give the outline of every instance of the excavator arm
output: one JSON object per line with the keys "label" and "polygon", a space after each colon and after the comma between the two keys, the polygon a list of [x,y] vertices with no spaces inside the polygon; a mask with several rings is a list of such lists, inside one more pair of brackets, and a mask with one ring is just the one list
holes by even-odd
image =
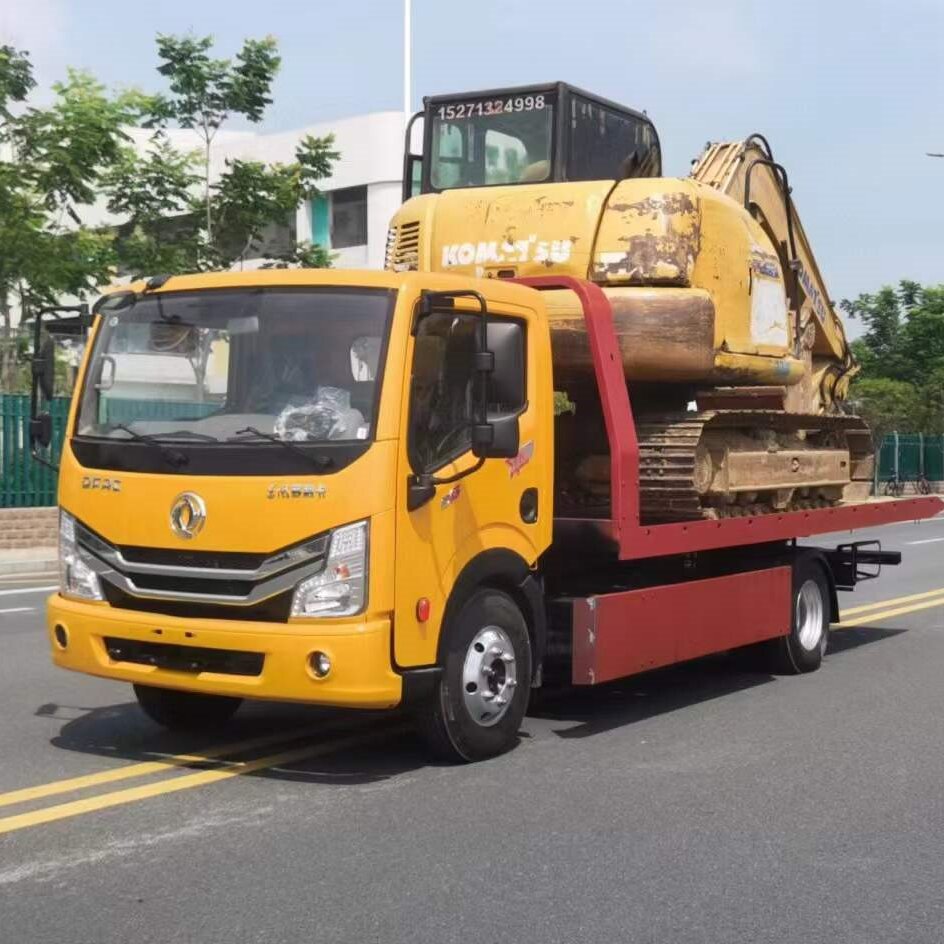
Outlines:
{"label": "excavator arm", "polygon": [[841,321],[834,308],[793,202],[786,170],[774,160],[770,146],[763,136],[755,134],[741,141],[710,143],[694,164],[691,177],[722,192],[743,204],[765,231],[778,253],[785,276],[796,355],[809,361],[812,382],[819,386],[821,401],[828,411],[845,398],[850,380],[858,370]]}

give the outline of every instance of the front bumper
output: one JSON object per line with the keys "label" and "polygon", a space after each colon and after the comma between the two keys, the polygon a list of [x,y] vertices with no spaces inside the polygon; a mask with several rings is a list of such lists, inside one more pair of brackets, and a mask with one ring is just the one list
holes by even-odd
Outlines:
{"label": "front bumper", "polygon": [[[389,619],[284,624],[218,620],[198,620],[117,609],[104,604],[75,601],[56,594],[48,599],[47,628],[54,663],[61,667],[101,677],[200,693],[365,708],[389,708],[401,703],[403,681],[391,666],[391,624]],[[211,671],[185,671],[112,659],[106,647],[105,638],[115,638],[134,642],[262,654],[263,662],[259,675],[240,675]],[[333,665],[328,677],[317,678],[309,667],[308,658],[313,651],[326,652]],[[55,627],[64,629],[68,639],[65,648],[56,639]]]}

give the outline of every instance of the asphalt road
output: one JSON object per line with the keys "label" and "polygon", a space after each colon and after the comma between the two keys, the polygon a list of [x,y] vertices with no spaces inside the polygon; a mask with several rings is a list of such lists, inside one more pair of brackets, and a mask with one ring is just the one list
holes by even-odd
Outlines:
{"label": "asphalt road", "polygon": [[944,934],[944,517],[927,523],[881,529],[883,544],[904,550],[906,563],[842,599],[845,614],[822,670],[806,677],[772,677],[733,657],[719,657],[547,701],[528,714],[520,747],[495,761],[467,767],[435,766],[398,717],[331,713],[285,705],[252,704],[208,739],[165,735],[138,711],[128,687],[53,669],[41,626],[42,582],[0,582],[0,942],[103,944],[107,942],[564,942],[821,942],[858,944],[940,942]]}

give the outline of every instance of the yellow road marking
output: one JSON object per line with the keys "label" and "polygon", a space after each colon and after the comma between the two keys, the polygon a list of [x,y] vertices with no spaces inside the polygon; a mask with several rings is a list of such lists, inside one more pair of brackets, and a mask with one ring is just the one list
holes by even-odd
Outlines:
{"label": "yellow road marking", "polygon": [[944,588],[913,594],[906,596],[881,601],[850,608],[841,608],[841,617],[850,616],[862,612],[879,609],[890,606],[907,603],[917,600],[924,599],[940,594],[944,594]]}
{"label": "yellow road marking", "polygon": [[12,791],[0,795],[0,807],[33,800],[94,786],[148,775],[153,773],[220,758],[228,754],[234,754],[289,741],[305,736],[320,733],[328,733],[337,727],[336,723],[319,726],[306,726],[282,732],[211,747],[197,754],[178,754],[156,761],[143,762]]}
{"label": "yellow road marking", "polygon": [[226,768],[203,771],[153,783],[102,794],[0,819],[0,834],[6,833],[180,791],[203,786],[284,764],[311,758],[355,745],[359,746],[404,730],[405,725],[352,736],[327,744],[301,747],[248,761],[236,762]]}
{"label": "yellow road marking", "polygon": [[944,606],[944,597],[903,607],[862,614],[856,618],[833,624],[833,628],[848,628],[868,624],[896,616],[940,606]]}

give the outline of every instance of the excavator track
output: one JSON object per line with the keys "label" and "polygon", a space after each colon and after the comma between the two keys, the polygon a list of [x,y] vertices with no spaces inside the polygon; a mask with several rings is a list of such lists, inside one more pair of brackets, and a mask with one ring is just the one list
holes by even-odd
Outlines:
{"label": "excavator track", "polygon": [[[720,410],[662,416],[642,416],[637,424],[642,523],[676,522],[771,513],[839,504],[843,489],[854,482],[864,489],[872,476],[872,441],[866,424],[857,417],[841,415],[802,415],[773,410]],[[775,456],[780,452],[796,466],[797,484],[787,487],[783,481],[764,481],[765,468],[761,467],[753,484],[742,483],[727,495],[709,494],[705,470],[708,442],[716,455],[723,449],[722,465],[732,457]],[[801,467],[809,457],[825,455],[845,470],[842,476],[808,485]],[[825,440],[826,451],[815,452],[817,441]],[[783,437],[795,437],[795,442],[783,447]],[[836,459],[844,449],[848,458]]]}

